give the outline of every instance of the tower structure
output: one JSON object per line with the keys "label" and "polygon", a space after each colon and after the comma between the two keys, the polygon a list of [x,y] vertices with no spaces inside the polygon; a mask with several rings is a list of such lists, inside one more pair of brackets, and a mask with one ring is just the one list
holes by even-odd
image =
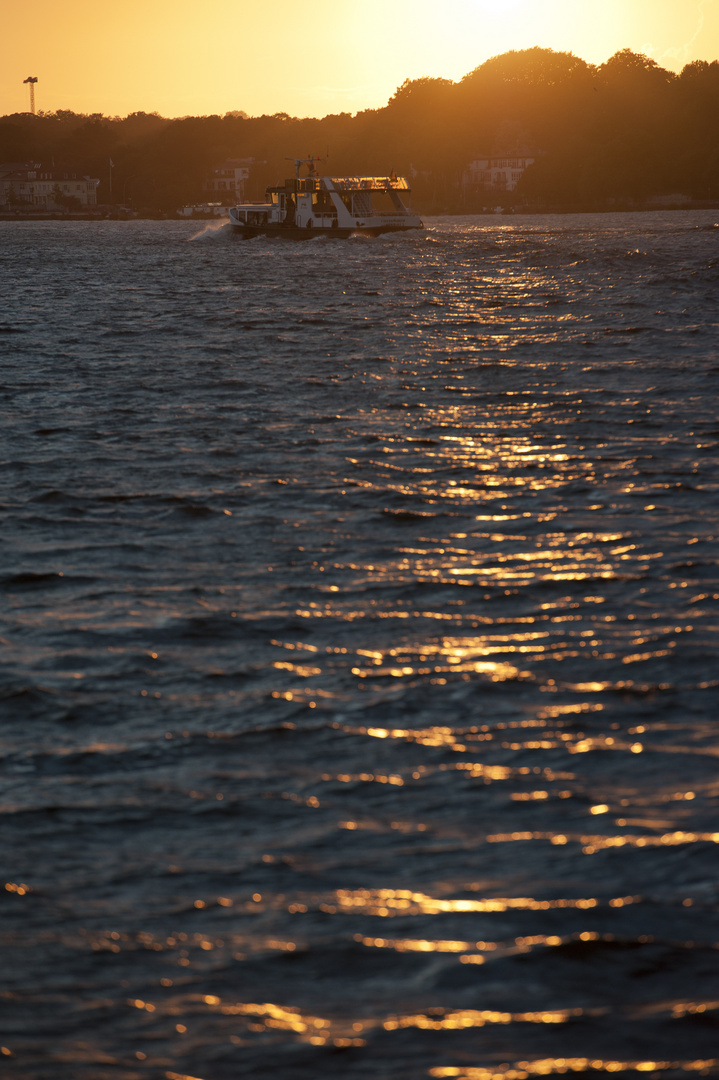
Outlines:
{"label": "tower structure", "polygon": [[33,116],[35,113],[35,85],[38,81],[38,77],[29,77],[24,80],[24,84],[30,84],[30,110]]}

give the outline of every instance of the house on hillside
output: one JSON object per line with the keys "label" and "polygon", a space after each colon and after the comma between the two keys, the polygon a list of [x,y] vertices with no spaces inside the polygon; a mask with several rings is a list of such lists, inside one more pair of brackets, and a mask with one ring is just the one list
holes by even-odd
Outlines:
{"label": "house on hillside", "polygon": [[243,159],[228,159],[211,171],[206,177],[203,188],[208,197],[208,202],[216,202],[233,205],[244,201],[245,184],[250,174],[251,167],[254,163],[254,157]]}
{"label": "house on hillside", "polygon": [[39,163],[10,163],[0,164],[0,209],[16,208],[57,210],[72,207],[93,207],[97,205],[96,191],[100,181],[64,168],[48,168]]}
{"label": "house on hillside", "polygon": [[525,148],[502,153],[480,156],[469,164],[462,177],[462,184],[465,194],[493,194],[506,193],[515,191],[518,183],[526,168],[537,159]]}

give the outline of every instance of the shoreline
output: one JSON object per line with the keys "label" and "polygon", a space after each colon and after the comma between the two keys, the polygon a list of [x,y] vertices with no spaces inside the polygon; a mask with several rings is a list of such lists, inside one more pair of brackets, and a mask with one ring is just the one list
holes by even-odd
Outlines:
{"label": "shoreline", "polygon": [[[524,206],[489,209],[443,208],[439,209],[429,208],[421,212],[427,217],[453,218],[458,217],[490,217],[575,215],[625,213],[688,212],[704,210],[719,210],[719,200],[697,200],[689,203],[662,205],[644,203],[637,205],[624,204],[612,206],[572,206],[562,205],[535,207]],[[26,221],[161,221],[208,222],[224,220],[222,216],[212,214],[187,216],[158,212],[133,213],[102,210],[103,211],[66,213],[52,212],[0,212],[0,222]]]}

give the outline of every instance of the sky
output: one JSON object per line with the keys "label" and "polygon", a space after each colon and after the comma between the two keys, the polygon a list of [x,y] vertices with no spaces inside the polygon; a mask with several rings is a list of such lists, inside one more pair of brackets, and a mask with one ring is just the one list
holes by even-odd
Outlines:
{"label": "sky", "polygon": [[403,80],[428,76],[457,80],[494,55],[537,46],[568,52],[597,65],[624,47],[645,54],[675,72],[694,59],[719,60],[719,0],[360,0],[204,0],[123,0],[122,4],[91,4],[84,0],[33,0],[32,6],[6,5],[0,35],[0,115],[30,110],[27,76],[37,76],[36,109],[124,116],[135,111],[156,112],[166,117],[219,114],[242,109],[251,116],[284,112],[294,116],[316,116],[383,107]]}

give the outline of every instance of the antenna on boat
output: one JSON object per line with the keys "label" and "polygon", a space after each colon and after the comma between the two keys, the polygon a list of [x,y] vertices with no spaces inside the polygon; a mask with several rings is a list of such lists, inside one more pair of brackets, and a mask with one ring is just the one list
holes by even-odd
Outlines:
{"label": "antenna on boat", "polygon": [[299,179],[299,169],[302,164],[306,164],[308,167],[308,176],[316,176],[315,162],[316,163],[326,160],[328,158],[315,157],[311,155],[305,158],[294,158],[286,157],[285,160],[293,161],[295,168],[295,179]]}

